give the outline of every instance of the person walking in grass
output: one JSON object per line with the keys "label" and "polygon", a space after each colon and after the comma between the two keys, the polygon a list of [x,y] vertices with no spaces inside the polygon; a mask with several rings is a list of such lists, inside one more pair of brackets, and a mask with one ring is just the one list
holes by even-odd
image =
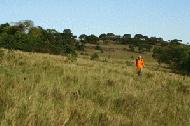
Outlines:
{"label": "person walking in grass", "polygon": [[137,56],[139,57],[137,58],[135,63],[137,71],[138,76],[141,76],[142,74],[142,70],[144,66],[144,60],[141,56]]}

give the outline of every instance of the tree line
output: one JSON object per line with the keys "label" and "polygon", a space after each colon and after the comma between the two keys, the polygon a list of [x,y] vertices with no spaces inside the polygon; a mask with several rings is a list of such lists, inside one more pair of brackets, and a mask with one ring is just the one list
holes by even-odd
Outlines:
{"label": "tree line", "polygon": [[6,48],[9,49],[16,49],[25,51],[42,52],[50,53],[55,54],[71,54],[75,55],[76,54],[76,50],[84,50],[86,42],[87,43],[96,44],[98,45],[100,41],[101,42],[105,44],[109,43],[118,44],[128,44],[130,49],[130,51],[135,51],[137,47],[139,49],[136,51],[142,52],[147,51],[151,51],[153,45],[164,42],[162,38],[151,37],[140,35],[142,34],[137,34],[132,38],[131,34],[125,34],[122,36],[116,35],[113,33],[104,33],[98,36],[92,35],[94,34],[88,35],[83,34],[78,37],[73,35],[72,31],[69,29],[64,29],[64,31],[63,32],[59,32],[54,29],[43,29],[42,27],[38,26],[34,26],[34,23],[30,20],[23,20],[25,21],[21,21],[10,24],[10,23],[1,24],[0,27],[0,47]]}
{"label": "tree line", "polygon": [[81,42],[85,43],[98,44],[98,42],[102,42],[103,44],[107,44],[111,43],[114,44],[118,44],[129,45],[129,51],[136,52],[141,52],[139,53],[146,52],[150,52],[153,48],[154,45],[164,44],[166,41],[163,40],[163,38],[151,37],[145,36],[141,34],[136,34],[133,38],[131,34],[124,34],[123,36],[117,35],[116,35],[113,33],[103,33],[98,36],[98,37],[92,34],[93,35],[88,36],[84,34],[80,35],[79,37],[81,41]]}
{"label": "tree line", "polygon": [[76,48],[76,36],[74,36],[70,29],[66,29],[61,33],[58,32],[54,29],[43,29],[43,28],[39,26],[35,27],[33,24],[33,22],[29,20],[28,20],[17,22],[13,24],[6,23],[0,25],[0,47],[6,48],[9,49],[13,49],[31,52],[38,52],[56,54],[69,54],[76,55],[75,46]]}

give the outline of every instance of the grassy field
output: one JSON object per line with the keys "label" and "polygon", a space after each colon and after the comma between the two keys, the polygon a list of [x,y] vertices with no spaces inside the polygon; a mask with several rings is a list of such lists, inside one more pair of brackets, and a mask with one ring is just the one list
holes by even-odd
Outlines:
{"label": "grassy field", "polygon": [[18,51],[10,51],[1,49],[0,54],[0,124],[3,126],[84,126],[167,126],[190,126],[190,77],[178,75],[158,68],[156,62],[151,58],[151,54],[144,54],[146,66],[142,78],[138,78],[136,74],[135,68],[133,63],[134,59],[138,54],[128,52],[124,49],[122,50],[107,51],[100,55],[100,59],[96,61],[90,60],[90,56],[84,55],[79,56],[75,62],[70,62],[66,57],[60,56],[55,56],[46,54],[30,53],[26,53]]}

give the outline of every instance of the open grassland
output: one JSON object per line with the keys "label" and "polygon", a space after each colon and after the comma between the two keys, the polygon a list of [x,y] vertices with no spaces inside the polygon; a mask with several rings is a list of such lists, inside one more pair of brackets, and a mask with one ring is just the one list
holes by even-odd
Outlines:
{"label": "open grassland", "polygon": [[190,126],[190,77],[183,76],[163,71],[156,68],[156,64],[151,58],[147,59],[146,66],[142,78],[138,78],[135,70],[132,57],[125,52],[120,53],[122,58],[115,59],[113,54],[108,58],[103,56],[107,53],[106,51],[98,61],[91,61],[89,56],[80,56],[76,62],[70,62],[66,57],[49,55],[48,54],[26,53],[18,51],[10,51],[2,49],[0,53],[0,122],[2,126],[64,126],[121,126]]}

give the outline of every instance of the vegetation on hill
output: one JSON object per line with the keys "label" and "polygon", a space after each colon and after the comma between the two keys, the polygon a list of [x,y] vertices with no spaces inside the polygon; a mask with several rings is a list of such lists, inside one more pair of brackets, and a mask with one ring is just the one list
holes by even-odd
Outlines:
{"label": "vegetation on hill", "polygon": [[8,24],[8,23],[0,25],[0,47],[6,48],[9,49],[13,49],[31,52],[39,52],[55,54],[59,54],[64,55],[69,54],[76,55],[75,47],[76,45],[76,36],[73,36],[73,35],[70,29],[65,29],[62,34],[53,29],[48,29],[46,30],[39,26],[37,27],[34,26],[32,21],[28,20],[24,21],[18,22],[12,25]]}
{"label": "vegetation on hill", "polygon": [[[86,126],[92,125],[97,126],[123,126],[121,125],[143,126],[147,125],[154,126],[166,125],[179,126],[188,126],[190,122],[190,99],[190,77],[173,73],[168,69],[162,67],[158,67],[160,63],[168,64],[171,69],[179,71],[186,74],[190,72],[190,49],[189,45],[181,44],[178,39],[167,42],[161,38],[149,37],[138,34],[133,37],[129,34],[118,36],[112,33],[102,34],[98,37],[94,35],[87,35],[83,34],[78,37],[74,36],[70,29],[65,29],[62,34],[53,29],[44,29],[41,27],[35,27],[31,21],[23,21],[10,25],[9,23],[0,25],[0,46],[7,49],[0,49],[0,122],[2,126],[16,125],[23,126],[44,126],[53,125],[60,126],[64,125],[69,126],[77,125]],[[142,78],[138,78],[134,66],[134,60],[137,55],[142,55],[145,60],[145,67]],[[13,51],[15,50],[20,50],[28,52]],[[78,59],[72,59],[78,55]],[[58,56],[52,55],[48,54],[55,54]],[[158,65],[154,59],[159,63]]]}
{"label": "vegetation on hill", "polygon": [[[143,54],[143,57],[146,58],[146,66],[142,78],[137,77],[133,62],[135,58],[126,58],[132,56],[136,57],[138,54],[122,50],[123,45],[114,50],[108,50],[104,53],[100,55],[99,60],[90,60],[91,56],[79,55],[76,62],[70,62],[67,57],[36,53],[31,52],[27,53],[16,51],[1,49],[0,54],[0,122],[2,126],[16,125],[15,126],[74,126],[124,126],[128,125],[133,126],[159,126],[163,125],[174,126],[188,126],[190,122],[189,117],[190,119],[190,98],[190,78],[187,76],[183,76],[169,72],[164,69],[157,69],[156,64],[149,54]],[[105,63],[104,58],[108,57],[109,53],[109,57]]]}
{"label": "vegetation on hill", "polygon": [[172,41],[167,45],[160,47],[158,47],[154,48],[153,53],[153,57],[160,63],[164,63],[169,64],[170,68],[172,68],[174,70],[178,70],[180,72],[190,74],[190,46],[179,43],[176,39],[175,41]]}
{"label": "vegetation on hill", "polygon": [[102,54],[104,51],[101,46],[107,44],[124,45],[128,46],[127,50],[133,52],[140,53],[153,52],[153,57],[160,63],[164,63],[169,64],[170,68],[174,70],[189,74],[190,72],[190,46],[180,43],[182,41],[175,39],[170,41],[166,41],[161,38],[153,37],[149,37],[141,34],[137,34],[133,37],[129,34],[124,34],[123,36],[117,35],[113,33],[103,33],[97,37],[98,36],[92,35],[94,34],[88,35],[83,34],[78,37],[73,35],[72,31],[70,29],[66,29],[65,28],[63,32],[59,32],[54,29],[44,29],[40,26],[36,27],[32,21],[28,20],[17,22],[11,24],[7,23],[0,25],[0,47],[8,49],[12,49],[25,51],[30,52],[39,52],[46,53],[63,55],[67,55],[71,57],[77,57],[77,50],[84,51],[87,44],[92,44],[96,45],[96,50],[100,50]]}

